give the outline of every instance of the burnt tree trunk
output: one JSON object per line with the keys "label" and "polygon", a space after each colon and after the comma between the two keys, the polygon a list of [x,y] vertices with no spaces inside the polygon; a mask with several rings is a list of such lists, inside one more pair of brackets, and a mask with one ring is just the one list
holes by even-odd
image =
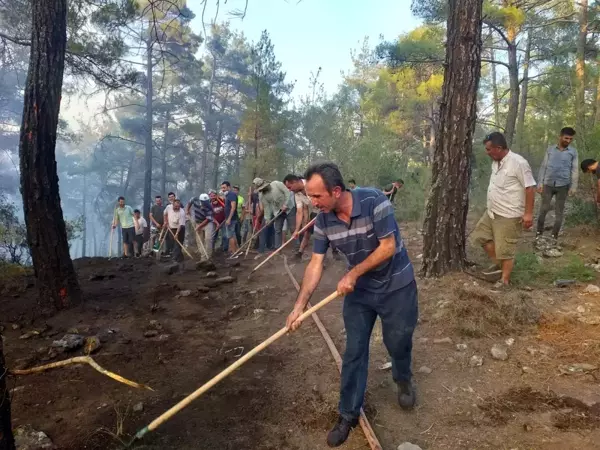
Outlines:
{"label": "burnt tree trunk", "polygon": [[14,438],[12,433],[11,420],[11,409],[9,391],[6,383],[7,373],[3,352],[1,335],[0,337],[0,450],[15,450]]}
{"label": "burnt tree trunk", "polygon": [[506,118],[505,135],[509,147],[512,145],[513,139],[515,133],[516,123],[518,113],[520,89],[519,82],[519,70],[517,54],[516,33],[509,28],[508,33],[510,42],[509,42],[507,47],[508,57],[509,89],[510,93],[509,100],[509,105]]}
{"label": "burnt tree trunk", "polygon": [[531,32],[528,32],[527,41],[523,65],[523,79],[521,87],[521,96],[519,104],[516,131],[517,141],[517,145],[516,147],[519,152],[523,152],[524,146],[523,147],[524,130],[526,107],[527,109],[529,78],[528,78],[532,43]]}
{"label": "burnt tree trunk", "polygon": [[449,15],[447,27],[447,42],[443,89],[432,170],[432,179],[424,223],[424,241],[422,274],[427,277],[440,276],[450,271],[463,269],[466,261],[465,236],[472,151],[472,142],[476,119],[477,92],[479,83],[481,58],[482,0],[449,0]]}
{"label": "burnt tree trunk", "polygon": [[45,308],[50,298],[54,308],[60,309],[77,304],[81,301],[81,292],[69,252],[66,229],[60,200],[55,151],[63,77],[66,42],[67,0],[40,0],[32,3],[32,43],[28,73],[24,93],[24,104],[19,146],[21,189],[28,241],[40,295],[40,300]]}
{"label": "burnt tree trunk", "polygon": [[152,57],[153,47],[153,39],[149,36],[146,45],[147,56],[146,67],[147,86],[146,93],[145,141],[145,166],[142,213],[144,217],[149,221],[149,216],[150,206],[152,202],[151,197],[152,174],[153,152],[153,82],[152,78],[153,68],[153,61]]}
{"label": "burnt tree trunk", "polygon": [[[496,127],[500,126],[499,98],[498,93],[497,78],[496,65],[495,63],[490,64],[492,80],[492,90],[494,110],[494,120]],[[495,54],[494,49],[490,49],[490,56],[491,60],[495,60]]]}

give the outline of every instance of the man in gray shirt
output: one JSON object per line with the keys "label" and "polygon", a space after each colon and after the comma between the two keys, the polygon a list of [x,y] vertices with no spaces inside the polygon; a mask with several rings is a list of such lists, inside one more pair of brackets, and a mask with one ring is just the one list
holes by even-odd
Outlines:
{"label": "man in gray shirt", "polygon": [[564,209],[567,196],[573,195],[577,188],[578,178],[578,152],[571,144],[576,133],[572,127],[566,127],[561,130],[558,144],[549,146],[547,150],[540,168],[538,180],[539,184],[537,190],[542,196],[542,203],[538,219],[536,238],[543,235],[545,218],[551,207],[551,199],[556,195],[555,208],[555,220],[552,232],[552,238],[557,239],[563,220]]}

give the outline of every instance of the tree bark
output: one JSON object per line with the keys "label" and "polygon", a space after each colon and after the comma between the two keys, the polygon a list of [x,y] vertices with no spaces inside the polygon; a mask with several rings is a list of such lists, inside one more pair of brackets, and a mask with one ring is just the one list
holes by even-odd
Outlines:
{"label": "tree bark", "polygon": [[582,138],[585,134],[585,49],[587,37],[588,19],[588,0],[580,0],[579,25],[579,33],[577,42],[576,69],[576,77],[577,81],[576,88],[576,100],[575,104],[576,110],[576,118],[578,129],[578,133]]}
{"label": "tree bark", "polygon": [[[161,195],[165,195],[166,191],[167,167],[167,152],[169,145],[168,136],[169,138],[169,126],[171,118],[171,111],[170,106],[166,112],[165,117],[163,147],[161,155]],[[173,102],[173,87],[171,87],[170,97],[169,102],[171,105]]]}
{"label": "tree bark", "polygon": [[[65,225],[60,200],[55,151],[64,68],[66,44],[67,0],[40,0],[32,3],[32,41],[29,66],[24,95],[24,104],[19,146],[20,154],[21,189],[28,242],[40,295],[40,301],[44,307],[51,306],[59,310],[80,303],[81,292],[70,255]],[[50,298],[52,305],[47,304]]]}
{"label": "tree bark", "polygon": [[[499,127],[500,123],[499,102],[497,82],[496,64],[490,64],[491,68],[492,82],[492,90],[494,110],[494,118],[496,127]],[[490,49],[490,57],[492,61],[495,60],[495,53],[493,49]]]}
{"label": "tree bark", "polygon": [[219,121],[216,139],[215,148],[214,173],[213,171],[213,186],[219,186],[219,170],[221,147],[222,149],[223,122]]}
{"label": "tree bark", "polygon": [[15,450],[15,446],[11,423],[11,408],[9,392],[6,381],[7,370],[4,359],[1,335],[0,338],[0,450]]}
{"label": "tree bark", "polygon": [[424,225],[424,242],[422,274],[427,277],[440,276],[450,271],[463,269],[466,261],[465,238],[473,136],[476,120],[477,93],[480,75],[481,54],[482,0],[449,0],[449,15],[447,27],[447,40],[443,90],[440,111],[439,123],[436,136],[436,145],[432,171],[432,183],[427,204]]}
{"label": "tree bark", "polygon": [[206,187],[209,144],[208,134],[209,124],[212,120],[212,100],[217,67],[217,61],[216,54],[212,52],[212,67],[208,95],[206,101],[207,102],[205,111],[203,137],[203,149],[201,161],[202,161],[202,165],[200,175],[200,191],[204,192]]}
{"label": "tree bark", "polygon": [[507,114],[505,130],[505,135],[509,148],[512,144],[515,131],[516,121],[518,112],[520,88],[519,87],[519,69],[517,55],[516,34],[516,30],[509,28],[507,34],[510,41],[507,46],[508,58],[509,88],[510,92],[509,103]]}
{"label": "tree bark", "polygon": [[598,77],[597,81],[596,94],[595,103],[594,124],[593,122],[594,127],[599,124],[600,124],[600,61],[598,61],[596,65],[598,70]]}
{"label": "tree bark", "polygon": [[143,206],[143,215],[148,222],[149,216],[150,206],[152,202],[151,197],[152,172],[153,152],[153,79],[152,81],[153,65],[152,55],[153,47],[153,40],[149,36],[146,43],[147,48],[146,73],[147,78],[146,101],[145,148],[145,170],[144,183]]}
{"label": "tree bark", "polygon": [[523,80],[521,88],[521,98],[519,104],[519,108],[516,132],[517,138],[517,150],[521,152],[523,151],[524,123],[527,104],[528,90],[528,78],[531,49],[531,32],[528,32],[527,41],[523,64]]}
{"label": "tree bark", "polygon": [[82,237],[82,257],[86,257],[87,235],[87,223],[86,216],[87,194],[87,174],[84,170],[83,177],[83,185],[82,208],[83,226]]}

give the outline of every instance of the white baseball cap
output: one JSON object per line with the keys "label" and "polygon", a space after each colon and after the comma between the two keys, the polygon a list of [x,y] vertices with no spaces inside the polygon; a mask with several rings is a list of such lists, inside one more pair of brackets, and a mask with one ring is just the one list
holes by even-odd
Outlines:
{"label": "white baseball cap", "polygon": [[209,194],[204,193],[202,194],[200,194],[199,199],[201,201],[209,201],[210,199],[208,195]]}

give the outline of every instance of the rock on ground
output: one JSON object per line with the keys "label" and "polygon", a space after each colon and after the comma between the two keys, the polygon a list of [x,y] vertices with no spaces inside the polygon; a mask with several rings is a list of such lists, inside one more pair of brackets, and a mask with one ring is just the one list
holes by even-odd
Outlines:
{"label": "rock on ground", "polygon": [[477,355],[473,355],[470,360],[469,362],[469,366],[472,367],[478,367],[483,365],[483,357]]}
{"label": "rock on ground", "polygon": [[494,359],[504,361],[508,359],[508,355],[507,351],[505,347],[497,344],[495,344],[491,349],[491,354]]}
{"label": "rock on ground", "polygon": [[409,442],[404,442],[397,447],[397,450],[422,450],[420,446],[413,444]]}
{"label": "rock on ground", "polygon": [[14,429],[15,445],[18,450],[52,450],[56,448],[48,436],[43,432],[35,430],[31,425],[25,425]]}
{"label": "rock on ground", "polygon": [[85,338],[84,351],[86,354],[90,354],[95,352],[100,349],[101,345],[101,341],[99,337],[97,336],[91,336]]}
{"label": "rock on ground", "polygon": [[68,351],[75,350],[84,345],[84,337],[80,335],[76,334],[66,334],[59,340],[53,342],[52,347],[59,348]]}
{"label": "rock on ground", "polygon": [[586,293],[600,293],[600,287],[599,287],[595,285],[591,284],[587,286],[584,291]]}

